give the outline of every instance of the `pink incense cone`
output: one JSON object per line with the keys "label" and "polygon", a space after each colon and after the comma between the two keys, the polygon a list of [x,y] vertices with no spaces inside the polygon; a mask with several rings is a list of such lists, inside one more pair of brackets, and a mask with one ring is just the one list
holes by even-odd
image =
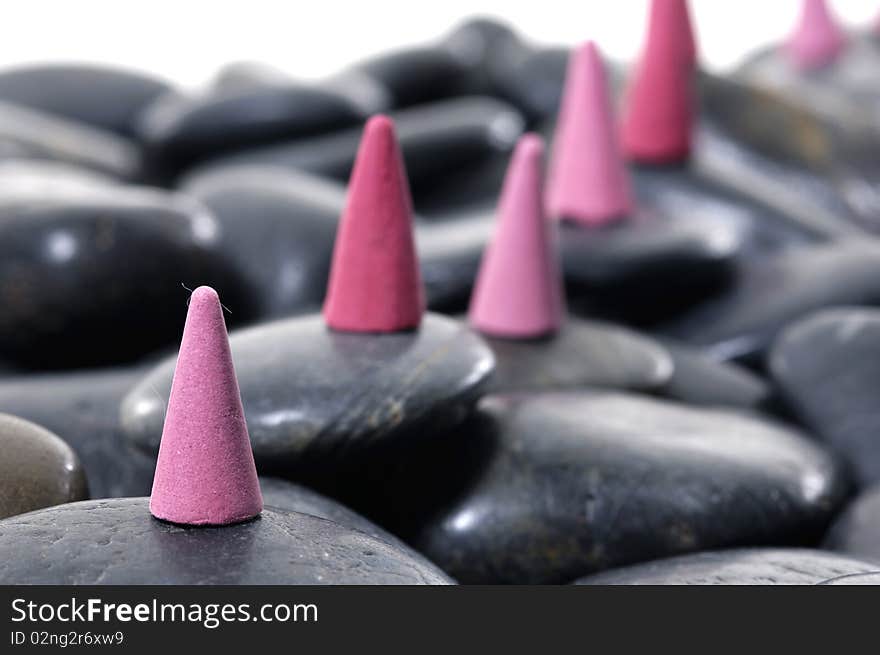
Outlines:
{"label": "pink incense cone", "polygon": [[804,0],[799,20],[794,31],[785,44],[784,49],[792,63],[800,70],[814,70],[827,66],[835,61],[843,49],[845,42],[845,36],[831,14],[825,0]]}
{"label": "pink incense cone", "polygon": [[192,293],[170,394],[150,500],[150,512],[157,518],[185,525],[224,525],[243,521],[261,514],[263,503],[219,298],[214,290],[208,287],[199,287]]}
{"label": "pink incense cone", "polygon": [[648,33],[641,58],[629,80],[624,109],[622,146],[626,156],[636,162],[650,164],[665,164],[681,162],[688,158],[691,148],[691,135],[694,118],[693,84],[695,48],[688,11],[682,0],[654,0],[651,5]]}
{"label": "pink incense cone", "polygon": [[572,53],[567,72],[565,86],[554,142],[547,192],[547,206],[550,217],[570,219],[589,225],[599,225],[627,215],[632,206],[629,178],[620,151],[612,106],[609,96],[604,67],[596,45],[591,41]]}
{"label": "pink incense cone", "polygon": [[349,185],[347,203],[338,229],[324,311],[325,321],[330,328],[338,331],[385,333],[416,328],[420,323],[424,310],[424,291],[414,245],[412,206],[408,182],[392,121],[384,116],[374,116],[366,125]]}
{"label": "pink incense cone", "polygon": [[561,325],[564,312],[564,305],[558,261],[551,233],[552,225],[544,216],[542,204],[543,141],[533,133],[520,138],[508,169],[498,208],[497,224],[493,239],[485,251],[470,305],[469,320],[476,329],[487,335],[506,338],[533,338],[556,332]]}

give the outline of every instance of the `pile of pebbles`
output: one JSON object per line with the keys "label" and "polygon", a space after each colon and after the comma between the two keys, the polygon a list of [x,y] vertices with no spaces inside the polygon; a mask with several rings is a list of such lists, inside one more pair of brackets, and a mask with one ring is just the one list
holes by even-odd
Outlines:
{"label": "pile of pebbles", "polygon": [[471,19],[433,43],[364,60],[329,78],[307,83],[267,64],[229,63],[198,93],[128,70],[69,65],[34,65],[0,73],[0,584],[873,584],[880,579],[880,415],[873,393],[880,376],[880,204],[871,205],[867,146],[880,141],[880,127],[863,106],[880,82],[880,39],[872,34],[845,35],[821,2],[807,1],[795,35],[724,78],[700,72],[686,0],[653,0],[641,59],[630,68],[605,62],[597,46],[539,48],[494,19]]}

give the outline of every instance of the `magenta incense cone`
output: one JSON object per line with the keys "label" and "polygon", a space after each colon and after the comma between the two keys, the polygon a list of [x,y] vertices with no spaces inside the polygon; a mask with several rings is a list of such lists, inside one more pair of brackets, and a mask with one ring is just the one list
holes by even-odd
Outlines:
{"label": "magenta incense cone", "polygon": [[332,329],[349,332],[387,333],[416,328],[420,324],[425,307],[424,292],[414,244],[412,204],[407,177],[392,121],[381,114],[369,120],[365,128],[349,185],[347,202],[338,229],[324,311],[325,323]]}
{"label": "magenta incense cone", "polygon": [[626,157],[635,162],[649,164],[666,164],[682,162],[688,158],[691,150],[691,135],[694,118],[693,80],[695,59],[695,49],[691,23],[683,0],[654,0],[651,5],[647,37],[641,57],[632,74],[626,91],[622,131],[622,145]]}
{"label": "magenta incense cone", "polygon": [[191,297],[168,404],[150,501],[150,512],[157,518],[185,525],[223,525],[244,521],[261,514],[263,503],[220,302],[216,292],[208,287],[198,287]]}

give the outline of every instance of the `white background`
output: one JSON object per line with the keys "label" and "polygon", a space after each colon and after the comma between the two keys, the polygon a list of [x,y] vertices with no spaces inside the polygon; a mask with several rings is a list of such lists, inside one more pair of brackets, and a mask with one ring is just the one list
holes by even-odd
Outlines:
{"label": "white background", "polygon": [[[594,38],[608,55],[624,61],[636,54],[643,30],[647,0],[365,0],[344,2],[329,0],[151,0],[28,0],[3,3],[3,35],[0,46],[4,64],[65,60],[110,63],[151,71],[191,87],[205,82],[222,62],[241,59],[270,62],[306,79],[334,73],[354,58],[439,37],[464,17],[479,14],[502,17],[537,42],[571,44]],[[791,30],[799,10],[800,0],[691,0],[703,64],[717,71],[733,65],[751,49],[782,38]],[[880,13],[879,0],[831,0],[835,13],[850,27],[867,27]]]}

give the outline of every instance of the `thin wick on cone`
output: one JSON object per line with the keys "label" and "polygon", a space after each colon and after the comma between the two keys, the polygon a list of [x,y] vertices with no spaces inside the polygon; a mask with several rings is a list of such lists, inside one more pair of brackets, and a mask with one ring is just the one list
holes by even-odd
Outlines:
{"label": "thin wick on cone", "polygon": [[784,50],[795,67],[801,70],[815,70],[828,66],[838,58],[845,45],[845,36],[836,22],[824,0],[804,0],[798,22],[794,31],[785,44]]}
{"label": "thin wick on cone", "polygon": [[685,161],[690,156],[694,109],[694,83],[695,43],[685,0],[652,0],[648,32],[642,55],[630,78],[625,98],[622,132],[622,147],[627,158],[636,162],[648,164],[671,164]]}
{"label": "thin wick on cone", "polygon": [[485,251],[471,301],[468,321],[479,331],[487,335],[505,338],[534,338],[550,334],[558,330],[563,320],[564,306],[557,255],[551,233],[552,226],[543,213],[542,191],[543,143],[538,135],[528,134],[520,138],[508,169],[498,209],[497,226],[493,239]]}
{"label": "thin wick on cone", "polygon": [[259,515],[263,506],[253,455],[230,351],[222,308],[216,292],[208,287],[199,287],[192,293],[168,404],[150,500],[150,512],[157,518],[184,525],[224,525],[243,521]]}
{"label": "thin wick on cone", "polygon": [[348,332],[390,333],[419,327],[424,310],[424,292],[414,244],[412,206],[407,178],[392,121],[384,116],[374,116],[366,125],[349,185],[347,203],[338,229],[324,311],[325,322],[331,329]]}
{"label": "thin wick on cone", "polygon": [[547,206],[550,217],[567,219],[589,225],[600,225],[627,215],[632,209],[630,181],[620,150],[612,105],[609,95],[604,67],[597,46],[589,41],[571,55],[554,142],[547,192]]}

